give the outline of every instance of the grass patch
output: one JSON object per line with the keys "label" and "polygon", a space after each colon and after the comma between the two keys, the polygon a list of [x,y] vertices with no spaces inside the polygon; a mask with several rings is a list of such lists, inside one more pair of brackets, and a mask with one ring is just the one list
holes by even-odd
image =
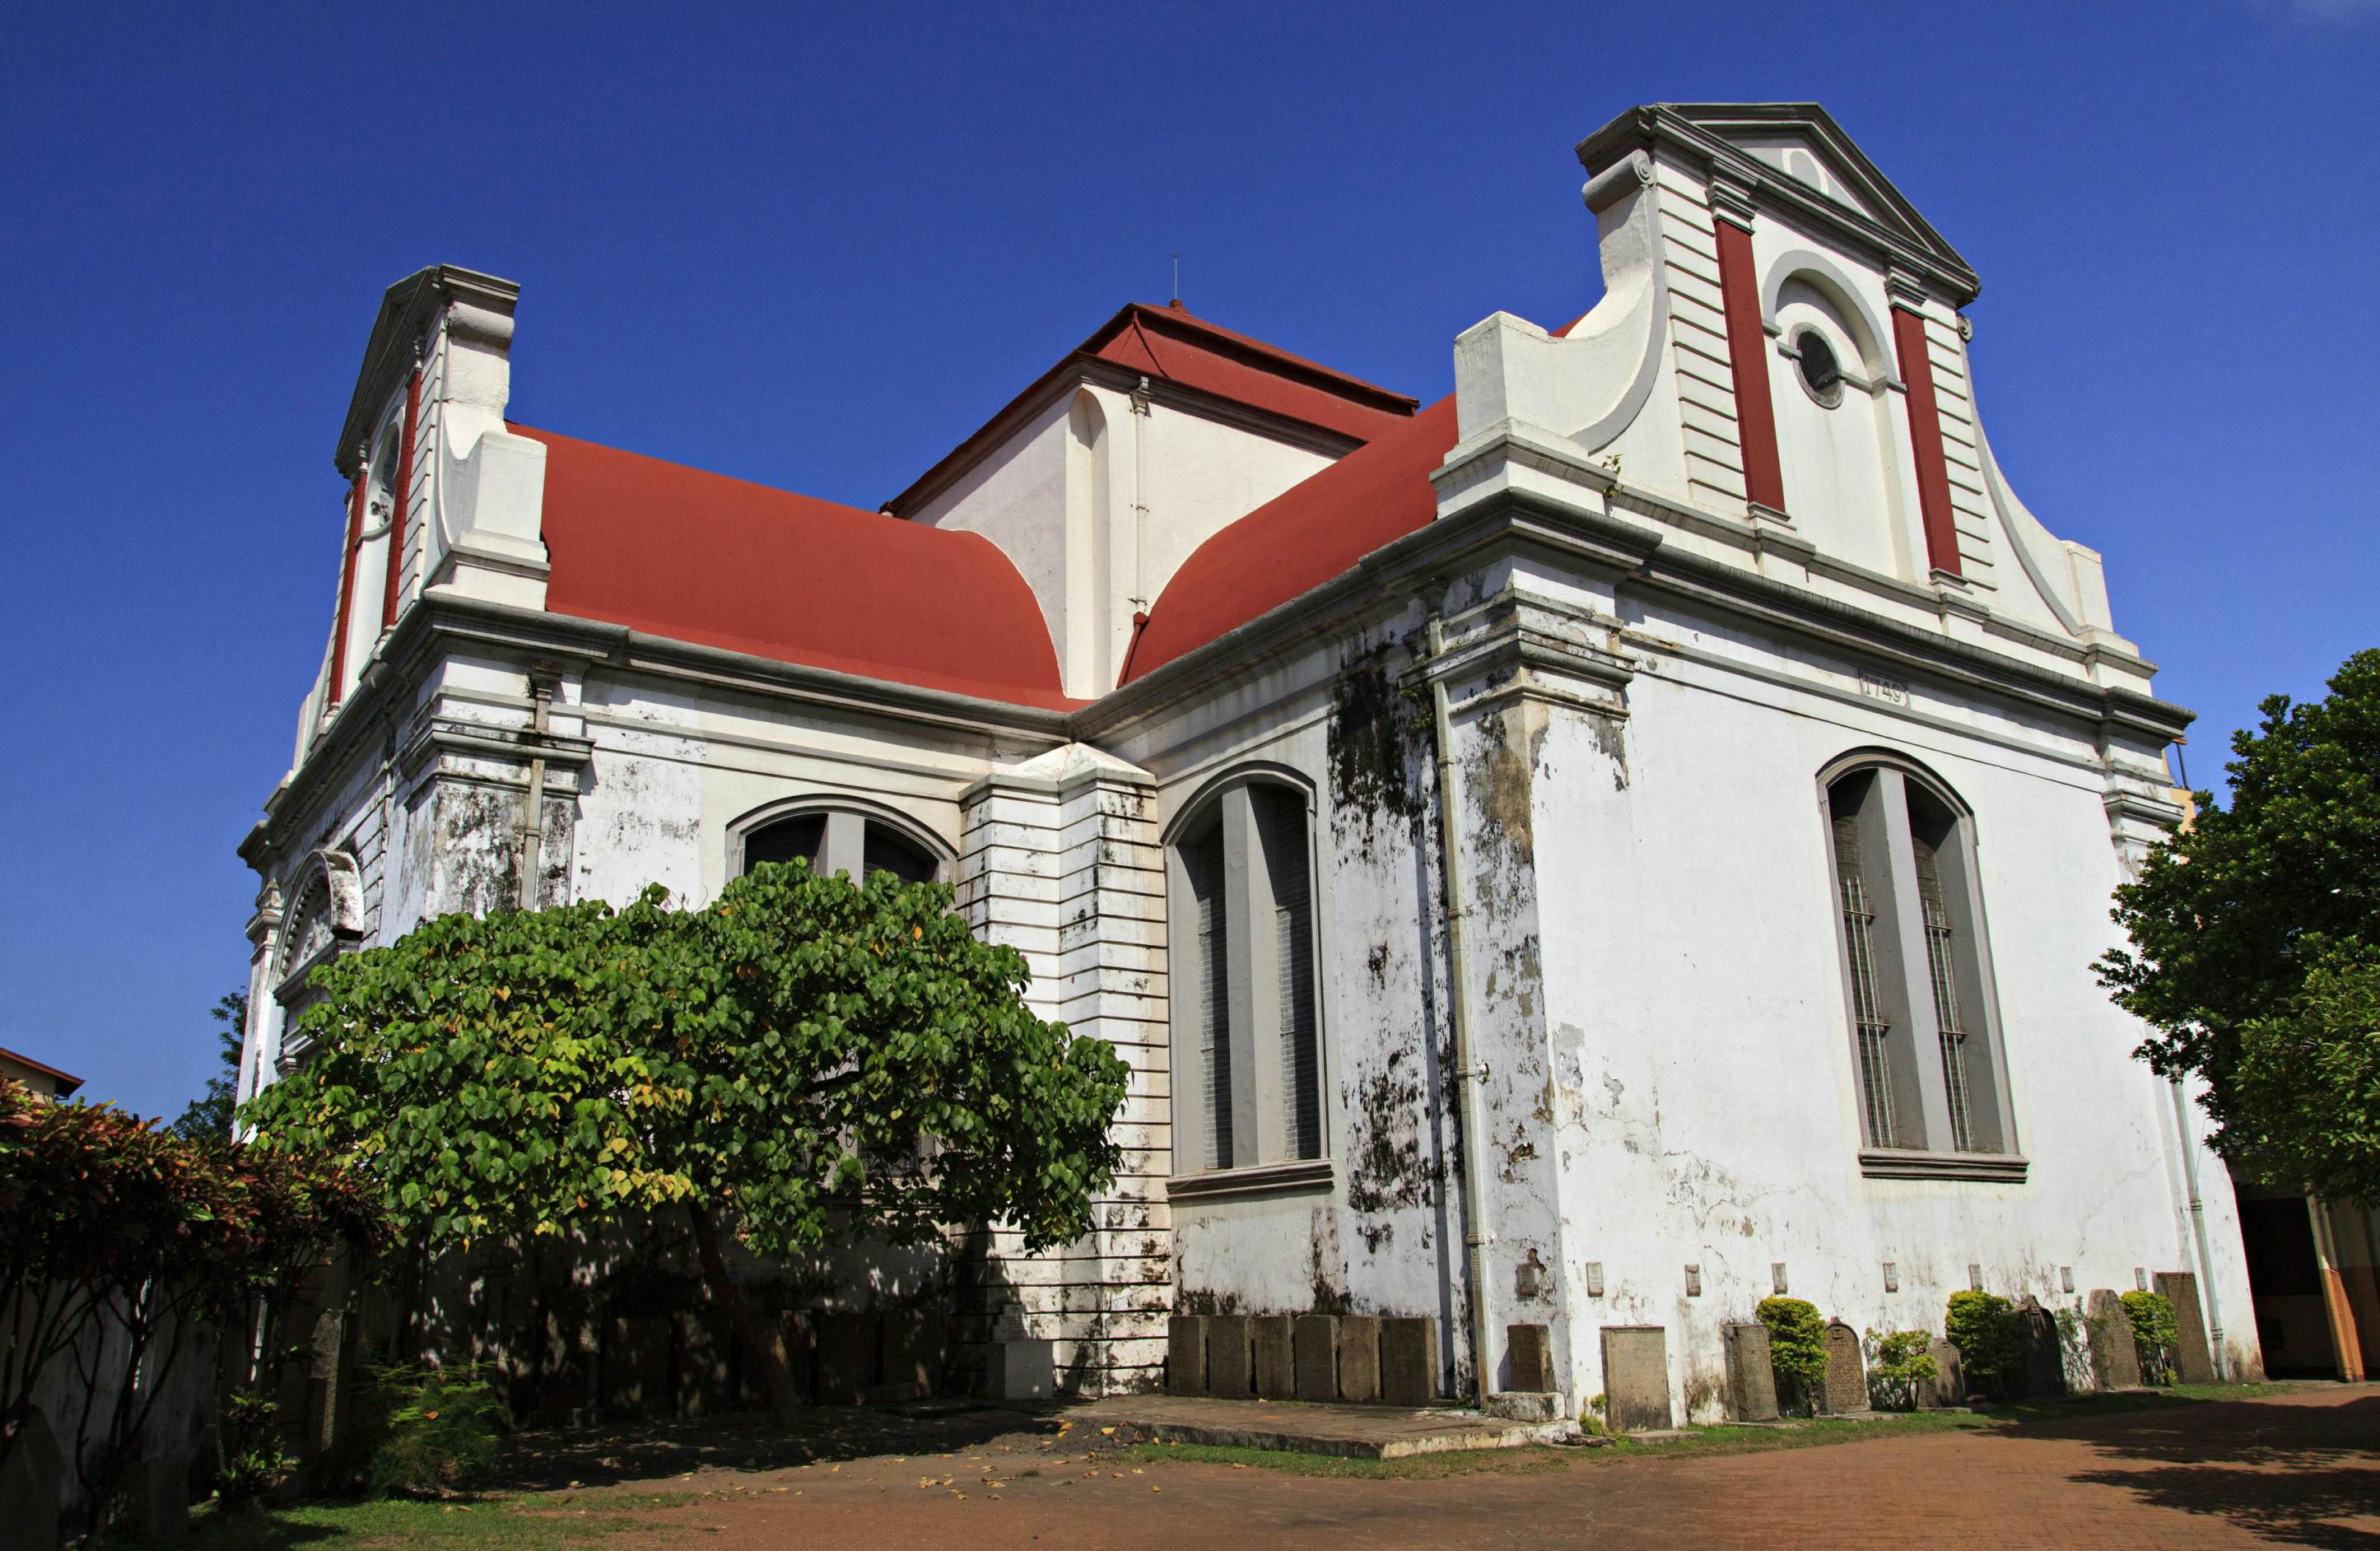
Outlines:
{"label": "grass patch", "polygon": [[476,1546],[502,1546],[504,1551],[558,1551],[626,1533],[657,1527],[661,1516],[698,1500],[693,1494],[564,1493],[449,1503],[404,1499],[310,1503],[237,1514],[202,1510],[193,1515],[188,1545],[208,1551],[294,1551],[297,1547],[320,1546],[325,1551],[370,1551],[374,1548],[425,1545],[465,1551]]}

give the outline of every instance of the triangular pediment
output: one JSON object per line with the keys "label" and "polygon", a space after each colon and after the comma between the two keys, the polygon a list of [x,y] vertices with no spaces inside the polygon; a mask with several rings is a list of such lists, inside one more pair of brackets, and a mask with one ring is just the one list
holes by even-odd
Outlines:
{"label": "triangular pediment", "polygon": [[1821,105],[1815,103],[1670,103],[1643,106],[1621,115],[1580,144],[1579,154],[1593,172],[1611,164],[1630,145],[1651,139],[1670,141],[1697,152],[1718,171],[1731,171],[1816,218],[1837,220],[1893,248],[1897,255],[1940,278],[1961,303],[1973,296],[1978,284],[1973,269],[1903,195]]}

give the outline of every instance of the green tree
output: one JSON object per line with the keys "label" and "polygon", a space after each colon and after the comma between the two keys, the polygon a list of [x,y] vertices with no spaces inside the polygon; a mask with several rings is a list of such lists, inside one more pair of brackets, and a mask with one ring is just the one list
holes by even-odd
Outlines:
{"label": "green tree", "polygon": [[863,888],[795,864],[757,867],[701,911],[673,910],[658,886],[620,910],[601,902],[429,922],[395,944],[343,957],[317,970],[297,1029],[319,1052],[298,1073],[265,1090],[241,1111],[270,1145],[334,1153],[379,1181],[400,1230],[431,1247],[513,1234],[552,1234],[670,1209],[686,1213],[709,1289],[759,1360],[771,1402],[784,1412],[795,1400],[779,1341],[727,1274],[724,1233],[768,1255],[815,1249],[832,1238],[920,1243],[952,1224],[1006,1221],[1036,1249],[1080,1237],[1120,1156],[1108,1129],[1126,1093],[1127,1067],[1108,1047],[1035,1018],[1021,999],[1028,970],[1014,950],[978,940],[951,911],[952,890],[877,874]]}
{"label": "green tree", "polygon": [[190,1103],[168,1129],[187,1140],[200,1141],[229,1137],[237,1105],[237,1089],[248,1013],[248,994],[237,990],[221,998],[211,1011],[222,1064],[217,1073],[208,1079],[202,1096]]}
{"label": "green tree", "polygon": [[1824,1409],[1824,1377],[1826,1370],[1825,1321],[1815,1305],[1802,1299],[1773,1295],[1759,1302],[1755,1315],[1769,1329],[1771,1363],[1775,1376],[1785,1379],[1791,1403],[1807,1408],[1813,1414]]}
{"label": "green tree", "polygon": [[1963,1290],[1951,1293],[1946,1306],[1946,1339],[1959,1350],[1962,1377],[1968,1389],[2005,1400],[2020,1392],[2023,1358],[2021,1331],[2014,1307],[2007,1298],[1979,1290]]}
{"label": "green tree", "polygon": [[2261,728],[2234,734],[2229,806],[2200,791],[2194,824],[2152,848],[2137,881],[2119,888],[2115,915],[2131,942],[2098,961],[2101,984],[2154,1031],[2137,1052],[2161,1073],[2194,1073],[2205,1079],[2204,1104],[2219,1128],[2213,1145],[2253,1177],[2336,1195],[2380,1198],[2380,649],[2350,656],[2318,702],[2296,703],[2279,695],[2263,701]]}

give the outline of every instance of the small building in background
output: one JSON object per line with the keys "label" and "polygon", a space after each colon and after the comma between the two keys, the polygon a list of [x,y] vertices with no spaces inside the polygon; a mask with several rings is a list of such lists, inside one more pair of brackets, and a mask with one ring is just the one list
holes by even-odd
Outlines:
{"label": "small building in background", "polygon": [[38,1094],[62,1103],[82,1086],[83,1079],[6,1048],[0,1048],[0,1079],[20,1083]]}

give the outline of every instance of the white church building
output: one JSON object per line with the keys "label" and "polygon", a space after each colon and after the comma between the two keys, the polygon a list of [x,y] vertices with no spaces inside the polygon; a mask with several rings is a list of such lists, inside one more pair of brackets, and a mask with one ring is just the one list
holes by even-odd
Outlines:
{"label": "white church building", "polygon": [[2177,810],[2163,755],[2191,715],[2153,694],[2153,664],[2114,625],[2098,553],[2052,534],[2012,490],[1983,430],[1967,346],[1976,273],[1815,104],[1659,104],[1627,111],[1578,146],[1604,295],[1575,322],[1492,314],[1452,340],[1455,392],[1428,406],[1167,306],[1120,310],[878,512],[765,488],[507,420],[517,286],[466,269],[428,268],[385,293],[335,451],[346,481],[334,626],[285,777],[241,851],[260,877],[243,1097],[303,1058],[283,1033],[311,966],[445,913],[630,897],[652,881],[697,905],[761,858],[949,880],[978,929],[1024,951],[1042,1014],[1111,1042],[1133,1067],[1122,1172],[1087,1240],[1038,1258],[993,1245],[1021,1327],[1087,1390],[1162,1386],[1171,1315],[1370,1315],[1429,1320],[1443,1393],[1539,1388],[1513,1372],[1513,1327],[1540,1326],[1563,1410],[1607,1390],[1607,1332],[1654,1329],[1676,1415],[1718,1413],[1724,1327],[1784,1290],[1859,1328],[1941,1328],[1946,1297],[1971,1286],[2072,1308],[2085,1290],[2190,1273],[2223,1372],[2260,1371],[2234,1200],[2193,1109],[2131,1055],[2143,1032],[2095,984],[2113,888]]}

